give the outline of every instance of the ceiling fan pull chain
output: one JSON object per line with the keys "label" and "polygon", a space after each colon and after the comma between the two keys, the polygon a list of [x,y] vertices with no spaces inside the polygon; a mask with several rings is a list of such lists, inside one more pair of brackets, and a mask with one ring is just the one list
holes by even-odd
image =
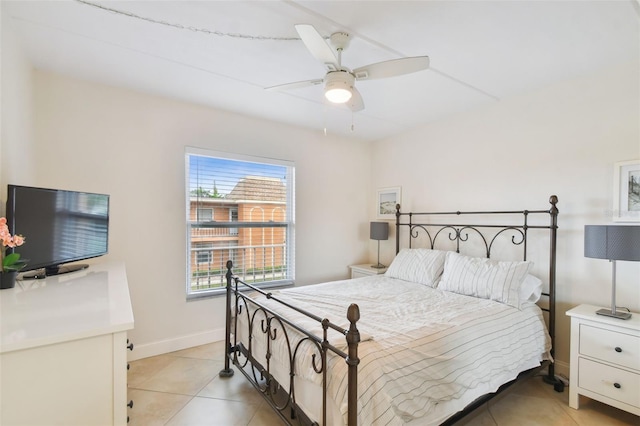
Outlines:
{"label": "ceiling fan pull chain", "polygon": [[326,138],[327,134],[327,109],[326,105],[324,105],[323,110],[323,125],[324,135]]}

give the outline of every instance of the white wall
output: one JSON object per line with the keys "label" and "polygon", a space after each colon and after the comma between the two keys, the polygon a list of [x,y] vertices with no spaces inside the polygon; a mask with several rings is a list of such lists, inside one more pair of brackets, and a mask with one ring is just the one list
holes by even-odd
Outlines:
{"label": "white wall", "polygon": [[12,27],[14,23],[6,14],[2,14],[0,30],[1,45],[0,70],[0,196],[0,215],[4,215],[6,196],[6,184],[11,181],[18,180],[31,184],[35,178],[35,171],[32,128],[32,67],[23,52]]}
{"label": "white wall", "polygon": [[126,261],[135,318],[135,330],[130,334],[138,349],[132,355],[137,358],[223,338],[224,312],[223,297],[186,302],[185,297],[185,262],[184,147],[188,146],[295,161],[296,168],[296,281],[298,285],[348,277],[348,264],[366,257],[366,245],[362,241],[366,226],[368,201],[367,194],[370,160],[369,146],[365,143],[323,135],[287,126],[134,92],[81,81],[44,72],[35,71],[35,124],[37,184],[41,186],[106,193],[111,195],[110,240],[109,258]]}
{"label": "white wall", "polygon": [[[563,313],[574,306],[583,303],[610,306],[611,266],[607,261],[583,258],[583,225],[608,223],[611,219],[614,162],[640,158],[640,108],[639,65],[635,63],[603,71],[594,75],[566,82],[515,98],[502,100],[489,108],[471,111],[414,130],[403,135],[375,143],[373,147],[372,180],[374,188],[401,185],[403,211],[502,209],[547,209],[549,196],[555,193],[559,198],[559,218],[556,358],[565,366],[569,359],[569,321]],[[640,312],[640,264],[631,262],[618,262],[618,304]],[[384,244],[384,261],[389,262],[393,258],[394,243]]]}

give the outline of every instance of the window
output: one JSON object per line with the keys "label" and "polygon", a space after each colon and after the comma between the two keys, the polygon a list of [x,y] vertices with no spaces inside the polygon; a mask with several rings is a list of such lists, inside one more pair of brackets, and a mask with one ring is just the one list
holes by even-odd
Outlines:
{"label": "window", "polygon": [[[229,218],[230,222],[237,222],[238,220],[238,209],[236,208],[231,208],[229,211],[230,215]],[[238,235],[238,228],[230,228],[230,234],[233,235]]]}
{"label": "window", "polygon": [[185,156],[186,170],[186,198],[187,274],[186,285],[188,298],[224,293],[226,282],[226,262],[230,259],[233,263],[233,270],[243,281],[264,287],[292,283],[294,278],[294,169],[293,162],[227,154],[191,148],[187,148]]}
{"label": "window", "polygon": [[198,208],[197,211],[197,219],[200,223],[201,222],[213,221],[213,209],[211,208]]}

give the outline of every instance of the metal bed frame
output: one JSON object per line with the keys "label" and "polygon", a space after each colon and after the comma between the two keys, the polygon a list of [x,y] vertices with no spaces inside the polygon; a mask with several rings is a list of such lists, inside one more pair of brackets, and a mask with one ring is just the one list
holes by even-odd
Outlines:
{"label": "metal bed frame", "polygon": [[[302,342],[311,342],[316,352],[312,357],[313,370],[322,376],[322,424],[327,426],[327,355],[331,353],[344,359],[348,367],[348,426],[357,426],[358,368],[358,345],[361,337],[356,325],[360,317],[358,305],[354,303],[349,306],[346,315],[350,325],[345,329],[327,319],[286,303],[270,293],[244,282],[232,272],[233,262],[227,261],[225,365],[218,375],[230,378],[234,373],[231,363],[241,372],[262,395],[283,421],[289,424],[318,425],[316,421],[311,420],[297,404],[295,390],[295,361]],[[434,249],[439,236],[455,245],[455,251],[459,253],[461,245],[468,241],[470,233],[478,235],[488,259],[497,237],[506,233],[511,233],[511,245],[523,246],[523,260],[527,260],[528,237],[531,230],[548,230],[550,243],[549,256],[548,292],[542,294],[548,298],[548,307],[540,309],[548,313],[548,327],[552,345],[550,353],[553,359],[555,343],[555,303],[558,200],[554,194],[548,199],[551,206],[548,210],[489,211],[405,213],[400,211],[400,205],[396,205],[396,254],[400,251],[401,230],[407,228],[410,248],[419,235],[424,234],[428,239],[430,248]],[[320,336],[297,325],[249,296],[245,290],[256,291],[267,298],[296,311],[319,324],[323,330]],[[287,344],[289,360],[289,382],[286,389],[271,375],[271,343],[280,334],[284,335]],[[470,216],[475,218],[508,216],[521,218],[508,224],[478,223],[471,224],[449,223],[430,223],[431,218]],[[504,385],[496,392],[480,398],[447,420],[444,424],[453,424],[520,378]],[[238,315],[246,315],[249,325],[248,346],[237,340],[237,321],[233,321],[233,311]],[[554,365],[552,360],[548,365],[547,373],[543,378],[545,382],[553,385],[556,391],[562,392],[564,384],[555,377]],[[263,359],[257,359],[253,352],[254,332],[266,340],[266,353]],[[329,342],[328,335],[330,330],[344,335],[347,343],[347,352],[340,350]],[[529,225],[529,216],[549,216],[549,225]],[[486,235],[493,229],[493,236]],[[531,374],[525,371],[521,376]]]}

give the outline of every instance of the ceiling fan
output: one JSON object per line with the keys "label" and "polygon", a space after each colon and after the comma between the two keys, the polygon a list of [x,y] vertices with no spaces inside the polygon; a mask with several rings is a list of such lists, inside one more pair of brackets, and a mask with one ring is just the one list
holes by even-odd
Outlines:
{"label": "ceiling fan", "polygon": [[331,35],[329,39],[331,47],[312,25],[306,24],[297,24],[295,28],[303,42],[312,55],[324,65],[328,71],[324,78],[308,80],[268,87],[265,89],[275,91],[293,89],[317,85],[324,83],[324,95],[331,102],[345,105],[355,112],[364,109],[364,105],[361,94],[355,87],[355,80],[366,80],[391,77],[407,74],[426,69],[429,65],[429,56],[408,57],[375,63],[351,70],[341,65],[342,53],[349,43],[350,35],[344,32],[337,32]]}

